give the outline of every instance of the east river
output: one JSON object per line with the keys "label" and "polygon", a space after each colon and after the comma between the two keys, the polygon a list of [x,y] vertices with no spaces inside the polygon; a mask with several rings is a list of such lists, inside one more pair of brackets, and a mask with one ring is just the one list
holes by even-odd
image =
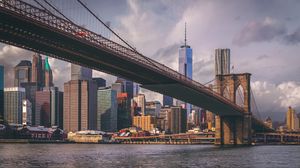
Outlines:
{"label": "east river", "polygon": [[267,167],[272,168],[276,167],[281,168],[300,168],[300,146],[260,146],[248,147],[222,148],[211,145],[125,145],[85,144],[0,144],[0,167],[31,167],[61,167],[65,168],[74,167],[82,168],[95,167],[106,167],[104,168],[114,167],[118,168],[123,167],[168,167],[172,168],[183,167],[226,167],[230,168],[235,167],[253,167],[262,168]]}

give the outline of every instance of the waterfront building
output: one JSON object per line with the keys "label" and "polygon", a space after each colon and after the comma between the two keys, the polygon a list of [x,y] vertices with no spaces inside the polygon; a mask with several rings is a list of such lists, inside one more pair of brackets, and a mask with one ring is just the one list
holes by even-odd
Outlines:
{"label": "waterfront building", "polygon": [[159,128],[160,126],[161,130],[162,130],[166,132],[166,133],[170,133],[169,123],[167,122],[171,122],[167,119],[170,117],[168,117],[171,113],[171,107],[169,106],[163,106],[161,109],[159,116],[158,125]]}
{"label": "waterfront building", "polygon": [[25,99],[23,99],[22,102],[22,124],[25,125],[31,125],[32,121],[31,122],[32,116],[31,116],[32,114],[32,105],[29,100]]}
{"label": "waterfront building", "polygon": [[97,98],[96,97],[96,93],[97,87],[95,81],[85,80],[72,80],[64,84],[64,91],[63,98],[64,96],[63,105],[63,127],[67,132],[72,131],[72,132],[91,129],[96,129],[96,102]]}
{"label": "waterfront building", "polygon": [[117,92],[110,87],[106,87],[104,88],[98,88],[97,97],[97,130],[100,130],[108,132],[113,132],[117,131],[117,120],[118,116],[117,110],[118,106],[117,101]]}
{"label": "waterfront building", "polygon": [[299,125],[297,121],[298,117],[297,119],[295,111],[292,107],[289,107],[287,112],[286,115],[286,125],[288,130],[293,130],[291,131],[298,129]]}
{"label": "waterfront building", "polygon": [[165,95],[163,95],[163,106],[173,106],[173,98],[169,96]]}
{"label": "waterfront building", "polygon": [[[184,45],[180,46],[179,51],[179,69],[179,73],[180,73],[186,77],[192,79],[193,71],[193,56],[192,49],[188,44],[187,46],[186,29],[186,24],[185,27],[185,34]],[[187,110],[187,114],[190,114],[192,105],[187,103],[183,103],[182,101],[178,101],[177,104],[177,105],[181,106]]]}
{"label": "waterfront building", "polygon": [[88,130],[88,129],[92,130],[96,129],[96,123],[97,115],[96,117],[97,105],[97,86],[96,81],[92,81],[92,71],[91,69],[72,64],[71,67],[71,80],[64,84],[64,91],[63,98],[64,96],[63,117],[63,127],[67,132],[71,131],[74,132],[82,130]]}
{"label": "waterfront building", "polygon": [[118,130],[122,130],[121,129],[130,127],[132,122],[131,113],[130,104],[130,100],[128,98],[128,94],[126,93],[118,93],[117,96],[117,119],[117,126]]}
{"label": "waterfront building", "polygon": [[179,106],[175,106],[177,107],[171,107],[170,115],[166,116],[168,117],[168,126],[170,130],[170,132],[174,134],[179,133],[185,133],[187,129],[187,111],[181,107]]}
{"label": "waterfront building", "polygon": [[265,121],[264,123],[270,128],[273,128],[272,119],[268,116]]}
{"label": "waterfront building", "polygon": [[42,91],[37,91],[36,94],[35,111],[36,109],[35,116],[35,125],[40,126],[50,127],[51,125],[51,119],[50,121],[51,113],[51,94],[50,90],[44,90]]}
{"label": "waterfront building", "polygon": [[220,49],[215,49],[215,75],[223,75],[230,74],[230,49],[226,48],[227,49],[222,49],[218,48]]}
{"label": "waterfront building", "polygon": [[0,65],[0,125],[3,122],[4,118],[4,66]]}
{"label": "waterfront building", "polygon": [[146,106],[145,109],[146,107],[145,111],[145,115],[149,115],[158,117],[161,110],[161,103],[158,101],[149,101],[151,102],[146,102]]}
{"label": "waterfront building", "polygon": [[31,80],[31,65],[32,67],[31,61],[26,60],[22,60],[19,64],[16,64],[18,65],[14,67],[14,72],[15,76],[14,81],[14,85],[15,87],[19,87],[22,85],[20,85],[21,83],[30,82]]}
{"label": "waterfront building", "polygon": [[156,121],[156,117],[155,116],[151,116],[149,115],[147,116],[134,116],[133,119],[133,126],[140,128],[145,131],[151,131],[155,129],[157,125]]}
{"label": "waterfront building", "polygon": [[24,88],[16,87],[13,87],[9,88],[4,88],[4,120],[11,124],[22,124],[22,101],[25,97],[25,90]]}

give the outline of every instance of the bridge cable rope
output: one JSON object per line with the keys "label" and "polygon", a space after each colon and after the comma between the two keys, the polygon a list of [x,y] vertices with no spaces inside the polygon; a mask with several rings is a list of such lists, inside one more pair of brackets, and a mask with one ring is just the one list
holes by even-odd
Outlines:
{"label": "bridge cable rope", "polygon": [[[74,22],[72,21],[61,12],[59,11],[61,10],[59,10],[53,5],[46,0],[42,0],[47,4],[53,9],[57,12],[67,20],[72,23],[74,24]],[[37,0],[35,0],[35,1],[36,1]]]}
{"label": "bridge cable rope", "polygon": [[122,38],[107,25],[92,11],[80,0],[77,0],[78,4],[79,3],[92,15],[101,23],[110,31],[118,38],[124,43],[131,49],[136,53],[144,58],[150,63],[159,69],[164,71],[166,71],[156,65],[151,59],[145,56],[144,56],[136,50],[136,48],[132,46]]}
{"label": "bridge cable rope", "polygon": [[259,110],[255,99],[254,94],[252,89],[250,89],[252,100],[253,98],[253,102],[258,114],[258,117],[261,119],[260,111]]}
{"label": "bridge cable rope", "polygon": [[213,79],[203,84],[204,85],[206,85],[216,80],[215,79],[214,77]]}

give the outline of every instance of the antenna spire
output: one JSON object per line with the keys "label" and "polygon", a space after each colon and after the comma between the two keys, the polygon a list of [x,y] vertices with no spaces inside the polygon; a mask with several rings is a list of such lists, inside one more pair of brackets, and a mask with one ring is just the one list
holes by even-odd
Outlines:
{"label": "antenna spire", "polygon": [[185,42],[185,45],[186,47],[187,39],[186,26],[186,21],[185,24],[185,40],[184,38]]}

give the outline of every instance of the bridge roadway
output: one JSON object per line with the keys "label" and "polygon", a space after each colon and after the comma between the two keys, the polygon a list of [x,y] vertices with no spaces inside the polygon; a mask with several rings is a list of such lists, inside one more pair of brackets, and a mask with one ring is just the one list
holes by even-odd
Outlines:
{"label": "bridge roadway", "polygon": [[[12,45],[43,54],[66,61],[77,64],[108,73],[113,75],[120,76],[141,84],[144,88],[164,94],[206,109],[218,115],[225,116],[241,116],[245,113],[244,109],[205,86],[184,76],[170,68],[142,55],[136,51],[132,50],[79,26],[36,7],[19,0],[0,0],[0,41]],[[254,127],[259,126],[266,130],[267,128],[263,123],[258,120],[254,119]]]}

